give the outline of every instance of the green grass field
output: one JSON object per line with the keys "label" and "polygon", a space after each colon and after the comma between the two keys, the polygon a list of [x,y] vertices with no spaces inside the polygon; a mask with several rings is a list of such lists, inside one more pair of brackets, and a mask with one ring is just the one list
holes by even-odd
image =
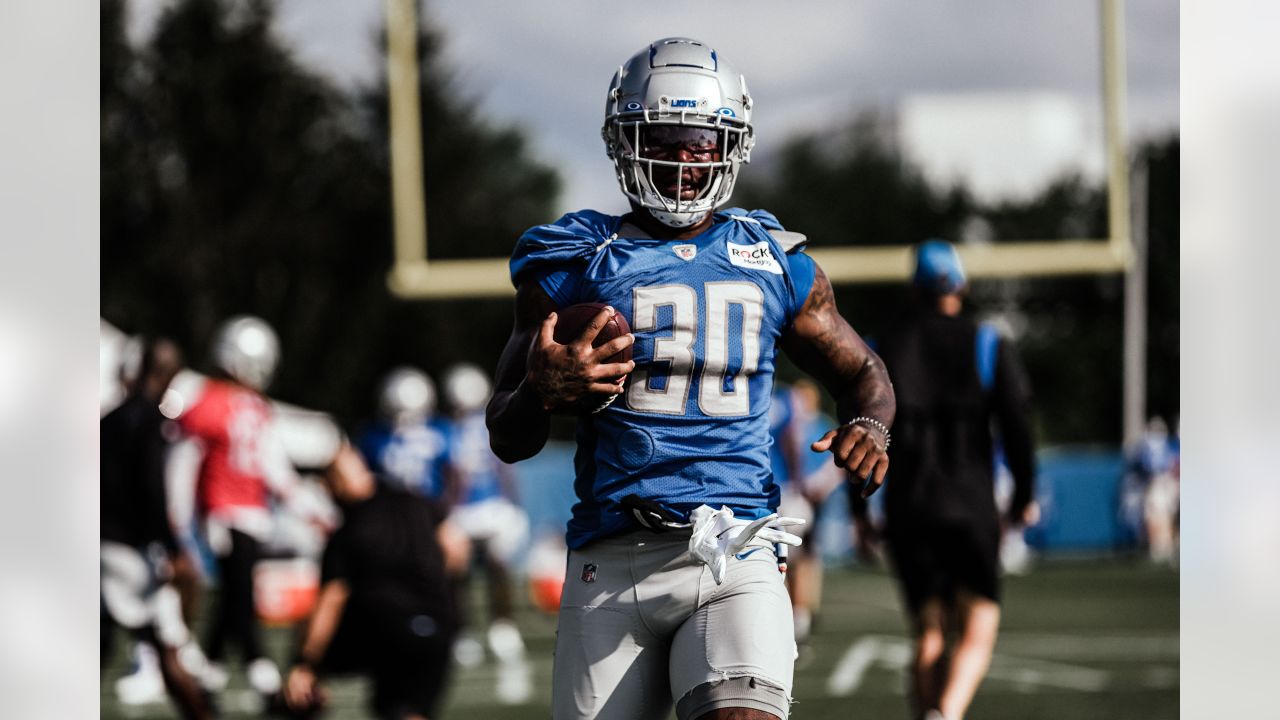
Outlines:
{"label": "green grass field", "polygon": [[[1007,579],[1002,636],[987,680],[979,692],[966,720],[1175,720],[1179,715],[1178,574],[1128,561],[1058,561],[1042,563],[1031,575]],[[801,720],[869,718],[876,720],[908,719],[902,668],[907,657],[905,630],[892,580],[882,572],[838,568],[827,573],[823,607],[812,645],[797,665],[792,717]],[[457,671],[441,717],[447,720],[508,720],[549,717],[554,618],[526,608],[520,617],[532,661],[534,695],[528,704],[506,707],[495,702],[496,667],[489,661],[475,669]],[[119,707],[112,691],[114,680],[125,670],[123,657],[116,657],[102,677],[102,718],[146,719],[175,717],[166,706]],[[366,718],[361,681],[345,680],[332,682],[334,702],[329,718]],[[227,718],[251,717],[252,699],[239,675],[221,701]],[[285,629],[271,629],[268,636],[276,658],[287,658],[291,634]]]}

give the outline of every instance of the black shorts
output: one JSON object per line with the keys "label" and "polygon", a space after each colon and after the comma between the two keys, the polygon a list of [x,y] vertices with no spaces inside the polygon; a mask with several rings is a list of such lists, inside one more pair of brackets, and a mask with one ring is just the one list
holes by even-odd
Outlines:
{"label": "black shorts", "polygon": [[452,624],[437,623],[427,615],[404,616],[394,613],[371,619],[366,613],[345,613],[322,665],[325,674],[363,674],[373,681],[372,709],[379,718],[399,718],[411,715],[433,717],[448,677],[452,646],[456,631]]}
{"label": "black shorts", "polygon": [[955,601],[957,590],[962,588],[999,603],[1000,589],[998,562],[999,530],[994,524],[990,527],[955,525],[891,529],[887,535],[888,547],[909,608],[915,615],[927,599],[938,598],[950,603]]}

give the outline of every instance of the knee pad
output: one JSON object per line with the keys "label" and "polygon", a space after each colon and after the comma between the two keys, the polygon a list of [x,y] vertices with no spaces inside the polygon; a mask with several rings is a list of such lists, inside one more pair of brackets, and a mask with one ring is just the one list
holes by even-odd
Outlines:
{"label": "knee pad", "polygon": [[677,702],[676,708],[678,720],[694,720],[715,709],[737,707],[754,709],[770,713],[782,720],[788,719],[791,700],[784,688],[762,679],[749,676],[740,676],[701,684],[691,690]]}

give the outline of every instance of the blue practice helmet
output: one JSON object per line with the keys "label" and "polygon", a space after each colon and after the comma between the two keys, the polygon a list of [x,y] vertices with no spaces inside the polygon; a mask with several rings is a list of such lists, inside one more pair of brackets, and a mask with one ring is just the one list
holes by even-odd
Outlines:
{"label": "blue practice helmet", "polygon": [[966,286],[967,280],[960,258],[954,246],[945,240],[932,239],[920,244],[916,251],[916,265],[912,283],[916,288],[934,295],[944,295],[958,292]]}

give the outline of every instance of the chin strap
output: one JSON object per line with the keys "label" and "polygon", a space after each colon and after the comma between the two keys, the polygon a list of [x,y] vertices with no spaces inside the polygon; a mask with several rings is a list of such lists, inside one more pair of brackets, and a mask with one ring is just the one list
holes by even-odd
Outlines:
{"label": "chin strap", "polygon": [[677,213],[658,210],[650,208],[647,211],[657,220],[668,227],[677,228],[684,228],[692,226],[703,220],[708,215],[710,211],[704,211],[696,213]]}

